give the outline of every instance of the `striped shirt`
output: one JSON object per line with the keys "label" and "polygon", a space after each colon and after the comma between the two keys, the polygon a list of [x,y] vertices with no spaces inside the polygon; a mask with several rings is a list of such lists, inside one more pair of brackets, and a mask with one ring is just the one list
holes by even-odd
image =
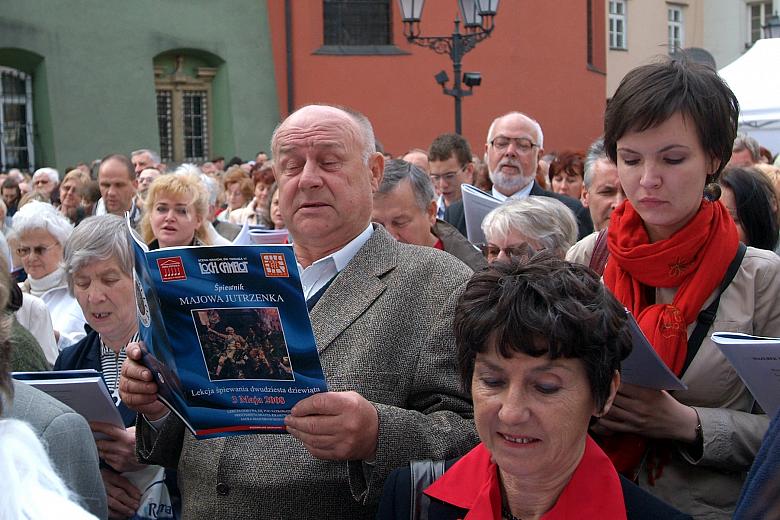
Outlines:
{"label": "striped shirt", "polygon": [[[122,365],[126,358],[125,346],[117,353],[105,344],[101,337],[101,354],[100,358],[101,370],[103,377],[116,404],[120,402],[118,387]],[[137,332],[130,341],[135,342],[139,341],[139,336]]]}

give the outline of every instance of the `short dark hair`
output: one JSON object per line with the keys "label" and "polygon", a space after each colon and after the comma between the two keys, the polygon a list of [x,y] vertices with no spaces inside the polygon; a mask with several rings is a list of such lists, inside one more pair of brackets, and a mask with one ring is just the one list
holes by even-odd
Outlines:
{"label": "short dark hair", "polygon": [[550,182],[557,175],[561,173],[568,175],[578,176],[584,180],[584,164],[585,154],[580,151],[567,150],[560,153],[551,162],[549,167],[548,176]]}
{"label": "short dark hair", "polygon": [[[136,179],[136,175],[134,166],[130,159],[125,154],[112,153],[102,158],[100,162],[101,167],[106,161],[110,160],[114,160],[120,162],[127,170],[129,179],[132,181]],[[100,166],[97,171],[100,172]]]}
{"label": "short dark hair", "polygon": [[472,154],[471,149],[466,139],[457,134],[451,133],[445,133],[436,137],[429,147],[428,156],[429,161],[446,161],[453,155],[457,160],[459,165],[462,167],[472,162]]}
{"label": "short dark hair", "polygon": [[6,178],[3,182],[0,189],[14,189],[17,193],[17,198],[21,197],[21,191],[19,183],[16,179],[12,178]]}
{"label": "short dark hair", "polygon": [[517,352],[536,357],[549,355],[551,359],[564,358],[581,359],[585,367],[595,403],[601,410],[607,401],[614,372],[620,369],[620,363],[632,350],[625,309],[601,282],[596,274],[586,266],[564,261],[543,250],[524,264],[517,262],[495,262],[488,268],[473,275],[459,301],[455,311],[454,324],[458,367],[464,388],[469,392],[477,354],[495,348],[502,357],[509,358]]}
{"label": "short dark hair", "polygon": [[639,132],[658,126],[679,112],[695,125],[700,142],[705,152],[721,161],[716,172],[708,172],[707,182],[714,182],[728,162],[732,153],[732,146],[737,133],[739,105],[736,97],[715,70],[706,65],[696,63],[683,56],[677,59],[666,58],[658,62],[638,67],[627,73],[606,108],[604,122],[604,140],[607,153],[611,160],[617,164],[617,141],[629,131]]}
{"label": "short dark hair", "polygon": [[754,247],[773,251],[777,245],[779,230],[777,216],[778,201],[772,184],[762,172],[752,167],[727,167],[722,174],[720,181],[721,185],[732,190],[735,202],[737,217],[746,235],[747,245]]}

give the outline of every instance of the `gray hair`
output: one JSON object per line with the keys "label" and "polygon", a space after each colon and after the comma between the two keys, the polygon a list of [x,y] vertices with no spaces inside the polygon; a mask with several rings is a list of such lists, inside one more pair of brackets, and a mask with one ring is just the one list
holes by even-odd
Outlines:
{"label": "gray hair", "polygon": [[149,155],[151,159],[154,164],[160,164],[161,160],[159,153],[149,149],[139,149],[131,152],[131,158],[145,153]]}
{"label": "gray hair", "polygon": [[606,160],[612,162],[607,155],[603,137],[601,137],[593,142],[588,149],[584,164],[584,173],[583,182],[586,190],[589,189],[593,181],[594,171],[596,163],[600,160]]}
{"label": "gray hair", "polygon": [[517,232],[528,239],[539,243],[544,248],[563,258],[570,247],[577,241],[577,223],[573,212],[559,200],[544,196],[530,196],[520,200],[512,200],[492,210],[485,218],[482,223],[482,229],[486,237],[499,235],[505,237],[513,232]]}
{"label": "gray hair", "polygon": [[348,115],[357,126],[359,131],[359,136],[363,142],[362,143],[361,156],[364,164],[367,165],[371,156],[377,151],[376,146],[376,141],[372,125],[369,120],[364,114],[349,108],[342,106],[322,103],[303,106],[291,114],[276,126],[272,134],[270,146],[274,157],[278,155],[276,144],[278,132],[287,120],[301,110],[314,106],[334,108]]}
{"label": "gray hair", "polygon": [[743,133],[738,133],[733,143],[732,149],[737,151],[747,149],[750,153],[753,162],[758,162],[761,156],[760,153],[760,144],[756,139]]}
{"label": "gray hair", "polygon": [[537,144],[539,148],[543,148],[543,142],[544,138],[541,126],[536,120],[525,114],[518,111],[512,111],[498,117],[493,120],[488,131],[486,143],[489,144],[492,139],[494,128],[498,121],[508,116],[520,116],[528,120],[537,133]]}
{"label": "gray hair", "polygon": [[401,160],[391,160],[386,163],[383,179],[376,193],[387,194],[393,191],[403,180],[408,180],[414,194],[417,206],[424,212],[428,209],[432,200],[436,197],[433,186],[429,176],[422,170],[418,167],[408,162]]}
{"label": "gray hair", "polygon": [[73,225],[60,213],[51,204],[35,200],[31,200],[15,213],[13,220],[12,237],[17,239],[27,233],[35,230],[42,229],[49,233],[63,246],[73,230]]}
{"label": "gray hair", "polygon": [[174,175],[193,175],[198,177],[203,184],[208,194],[208,206],[215,206],[221,190],[221,184],[211,177],[202,172],[201,168],[192,163],[183,163],[173,171]]}
{"label": "gray hair", "polygon": [[48,167],[44,167],[36,170],[33,175],[32,180],[34,181],[36,177],[39,177],[44,175],[48,176],[52,183],[57,184],[59,183],[59,174],[57,170],[53,168]]}
{"label": "gray hair", "polygon": [[132,277],[134,264],[134,253],[125,219],[113,214],[87,217],[78,225],[64,245],[64,257],[63,261],[68,289],[73,296],[73,278],[79,270],[94,262],[103,260],[116,259],[123,273]]}

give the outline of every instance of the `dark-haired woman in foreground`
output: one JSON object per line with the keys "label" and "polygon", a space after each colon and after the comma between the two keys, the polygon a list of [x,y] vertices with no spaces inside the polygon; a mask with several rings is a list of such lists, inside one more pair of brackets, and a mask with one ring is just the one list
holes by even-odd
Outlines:
{"label": "dark-haired woman in foreground", "polygon": [[[749,247],[741,256],[737,228],[724,206],[717,201],[717,187],[704,187],[716,181],[731,155],[739,111],[737,99],[713,69],[683,60],[668,60],[632,69],[622,81],[605,112],[605,149],[617,166],[619,178],[628,200],[611,214],[607,242],[609,253],[603,282],[632,313],[660,357],[689,386],[687,391],[666,392],[622,384],[610,412],[593,427],[619,470],[637,479],[643,488],[697,518],[730,518],[745,478],[769,422],[732,367],[709,337],[715,331],[730,331],[774,337],[780,335],[780,307],[775,303],[780,290],[780,261],[774,253]],[[575,245],[566,257],[588,265],[595,241],[594,235]],[[717,300],[715,313],[701,313]],[[733,264],[733,279],[727,276]]]}
{"label": "dark-haired woman in foreground", "polygon": [[[482,443],[454,463],[449,461],[447,471],[424,491],[431,501],[426,510],[428,519],[623,519],[688,518],[619,476],[607,456],[588,435],[588,424],[608,411],[620,383],[619,364],[632,349],[623,308],[588,268],[557,259],[550,252],[541,252],[526,264],[498,262],[473,276],[460,299],[454,321],[460,376],[473,398],[475,423]],[[411,494],[410,469],[404,468],[389,475],[377,518],[382,519],[410,519]]]}

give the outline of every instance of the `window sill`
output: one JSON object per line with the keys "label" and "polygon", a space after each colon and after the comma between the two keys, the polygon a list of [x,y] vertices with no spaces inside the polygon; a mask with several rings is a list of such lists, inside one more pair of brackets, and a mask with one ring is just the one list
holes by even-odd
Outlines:
{"label": "window sill", "polygon": [[324,45],[312,53],[315,55],[333,55],[356,56],[361,56],[378,55],[383,56],[406,55],[412,54],[393,45],[359,45],[353,46],[343,45]]}
{"label": "window sill", "polygon": [[629,50],[625,47],[609,47],[610,52],[611,51],[615,51],[626,52]]}

